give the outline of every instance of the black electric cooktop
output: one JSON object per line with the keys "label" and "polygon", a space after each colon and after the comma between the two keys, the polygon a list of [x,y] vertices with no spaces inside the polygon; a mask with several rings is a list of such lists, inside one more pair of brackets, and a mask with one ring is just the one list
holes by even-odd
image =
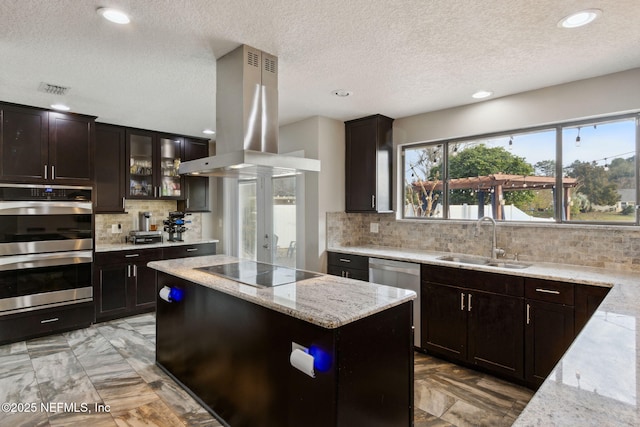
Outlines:
{"label": "black electric cooktop", "polygon": [[254,286],[271,287],[287,284],[319,276],[321,275],[309,272],[260,262],[242,260],[238,262],[197,268],[195,269],[234,280],[238,282]]}

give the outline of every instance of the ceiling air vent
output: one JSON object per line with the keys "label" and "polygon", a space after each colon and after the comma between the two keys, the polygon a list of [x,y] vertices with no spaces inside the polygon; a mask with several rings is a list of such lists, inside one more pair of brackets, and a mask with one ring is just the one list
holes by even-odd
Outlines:
{"label": "ceiling air vent", "polygon": [[38,90],[42,92],[57,95],[66,95],[70,89],[70,87],[66,87],[43,82],[39,84]]}

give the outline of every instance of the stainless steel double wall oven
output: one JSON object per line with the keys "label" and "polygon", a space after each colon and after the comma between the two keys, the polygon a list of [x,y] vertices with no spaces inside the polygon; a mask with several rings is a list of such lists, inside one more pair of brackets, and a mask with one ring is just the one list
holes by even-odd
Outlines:
{"label": "stainless steel double wall oven", "polygon": [[89,302],[93,301],[92,275],[93,224],[91,187],[78,187],[11,184],[0,184],[0,318],[8,315]]}

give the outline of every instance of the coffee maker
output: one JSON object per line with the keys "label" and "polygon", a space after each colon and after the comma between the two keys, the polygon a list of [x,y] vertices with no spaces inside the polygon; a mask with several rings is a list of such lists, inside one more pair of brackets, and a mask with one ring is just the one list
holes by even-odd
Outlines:
{"label": "coffee maker", "polygon": [[173,242],[183,242],[182,233],[188,229],[184,226],[187,221],[184,221],[185,213],[176,211],[174,212],[169,212],[168,219],[163,220],[164,227],[164,231],[169,233],[168,241]]}
{"label": "coffee maker", "polygon": [[163,237],[162,232],[154,229],[156,225],[151,225],[151,219],[152,213],[147,211],[143,212],[139,212],[139,219],[138,226],[139,230],[130,232],[129,241],[134,244],[154,243],[163,242]]}

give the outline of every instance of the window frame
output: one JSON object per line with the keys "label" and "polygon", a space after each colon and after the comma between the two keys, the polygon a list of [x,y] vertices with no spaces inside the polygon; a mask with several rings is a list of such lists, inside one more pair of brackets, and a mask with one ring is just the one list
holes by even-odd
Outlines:
{"label": "window frame", "polygon": [[[398,168],[397,177],[398,196],[397,219],[409,221],[470,221],[465,219],[449,218],[449,201],[450,197],[449,188],[449,145],[456,144],[482,139],[513,136],[520,134],[555,130],[555,160],[556,164],[555,177],[555,188],[562,188],[563,170],[563,129],[588,126],[633,119],[635,123],[635,160],[634,165],[635,175],[634,179],[636,200],[634,216],[634,220],[622,222],[614,221],[593,221],[565,220],[563,214],[564,204],[563,191],[556,191],[554,202],[554,220],[547,223],[519,220],[496,220],[502,223],[534,225],[542,225],[567,224],[584,226],[595,225],[618,226],[640,226],[640,161],[638,157],[640,153],[640,112],[622,114],[547,124],[547,125],[529,127],[455,138],[446,138],[437,140],[409,143],[398,145],[396,152],[399,160],[396,164]],[[442,217],[417,217],[405,216],[404,204],[406,199],[405,174],[405,150],[431,146],[442,145],[443,149],[442,168]]]}

